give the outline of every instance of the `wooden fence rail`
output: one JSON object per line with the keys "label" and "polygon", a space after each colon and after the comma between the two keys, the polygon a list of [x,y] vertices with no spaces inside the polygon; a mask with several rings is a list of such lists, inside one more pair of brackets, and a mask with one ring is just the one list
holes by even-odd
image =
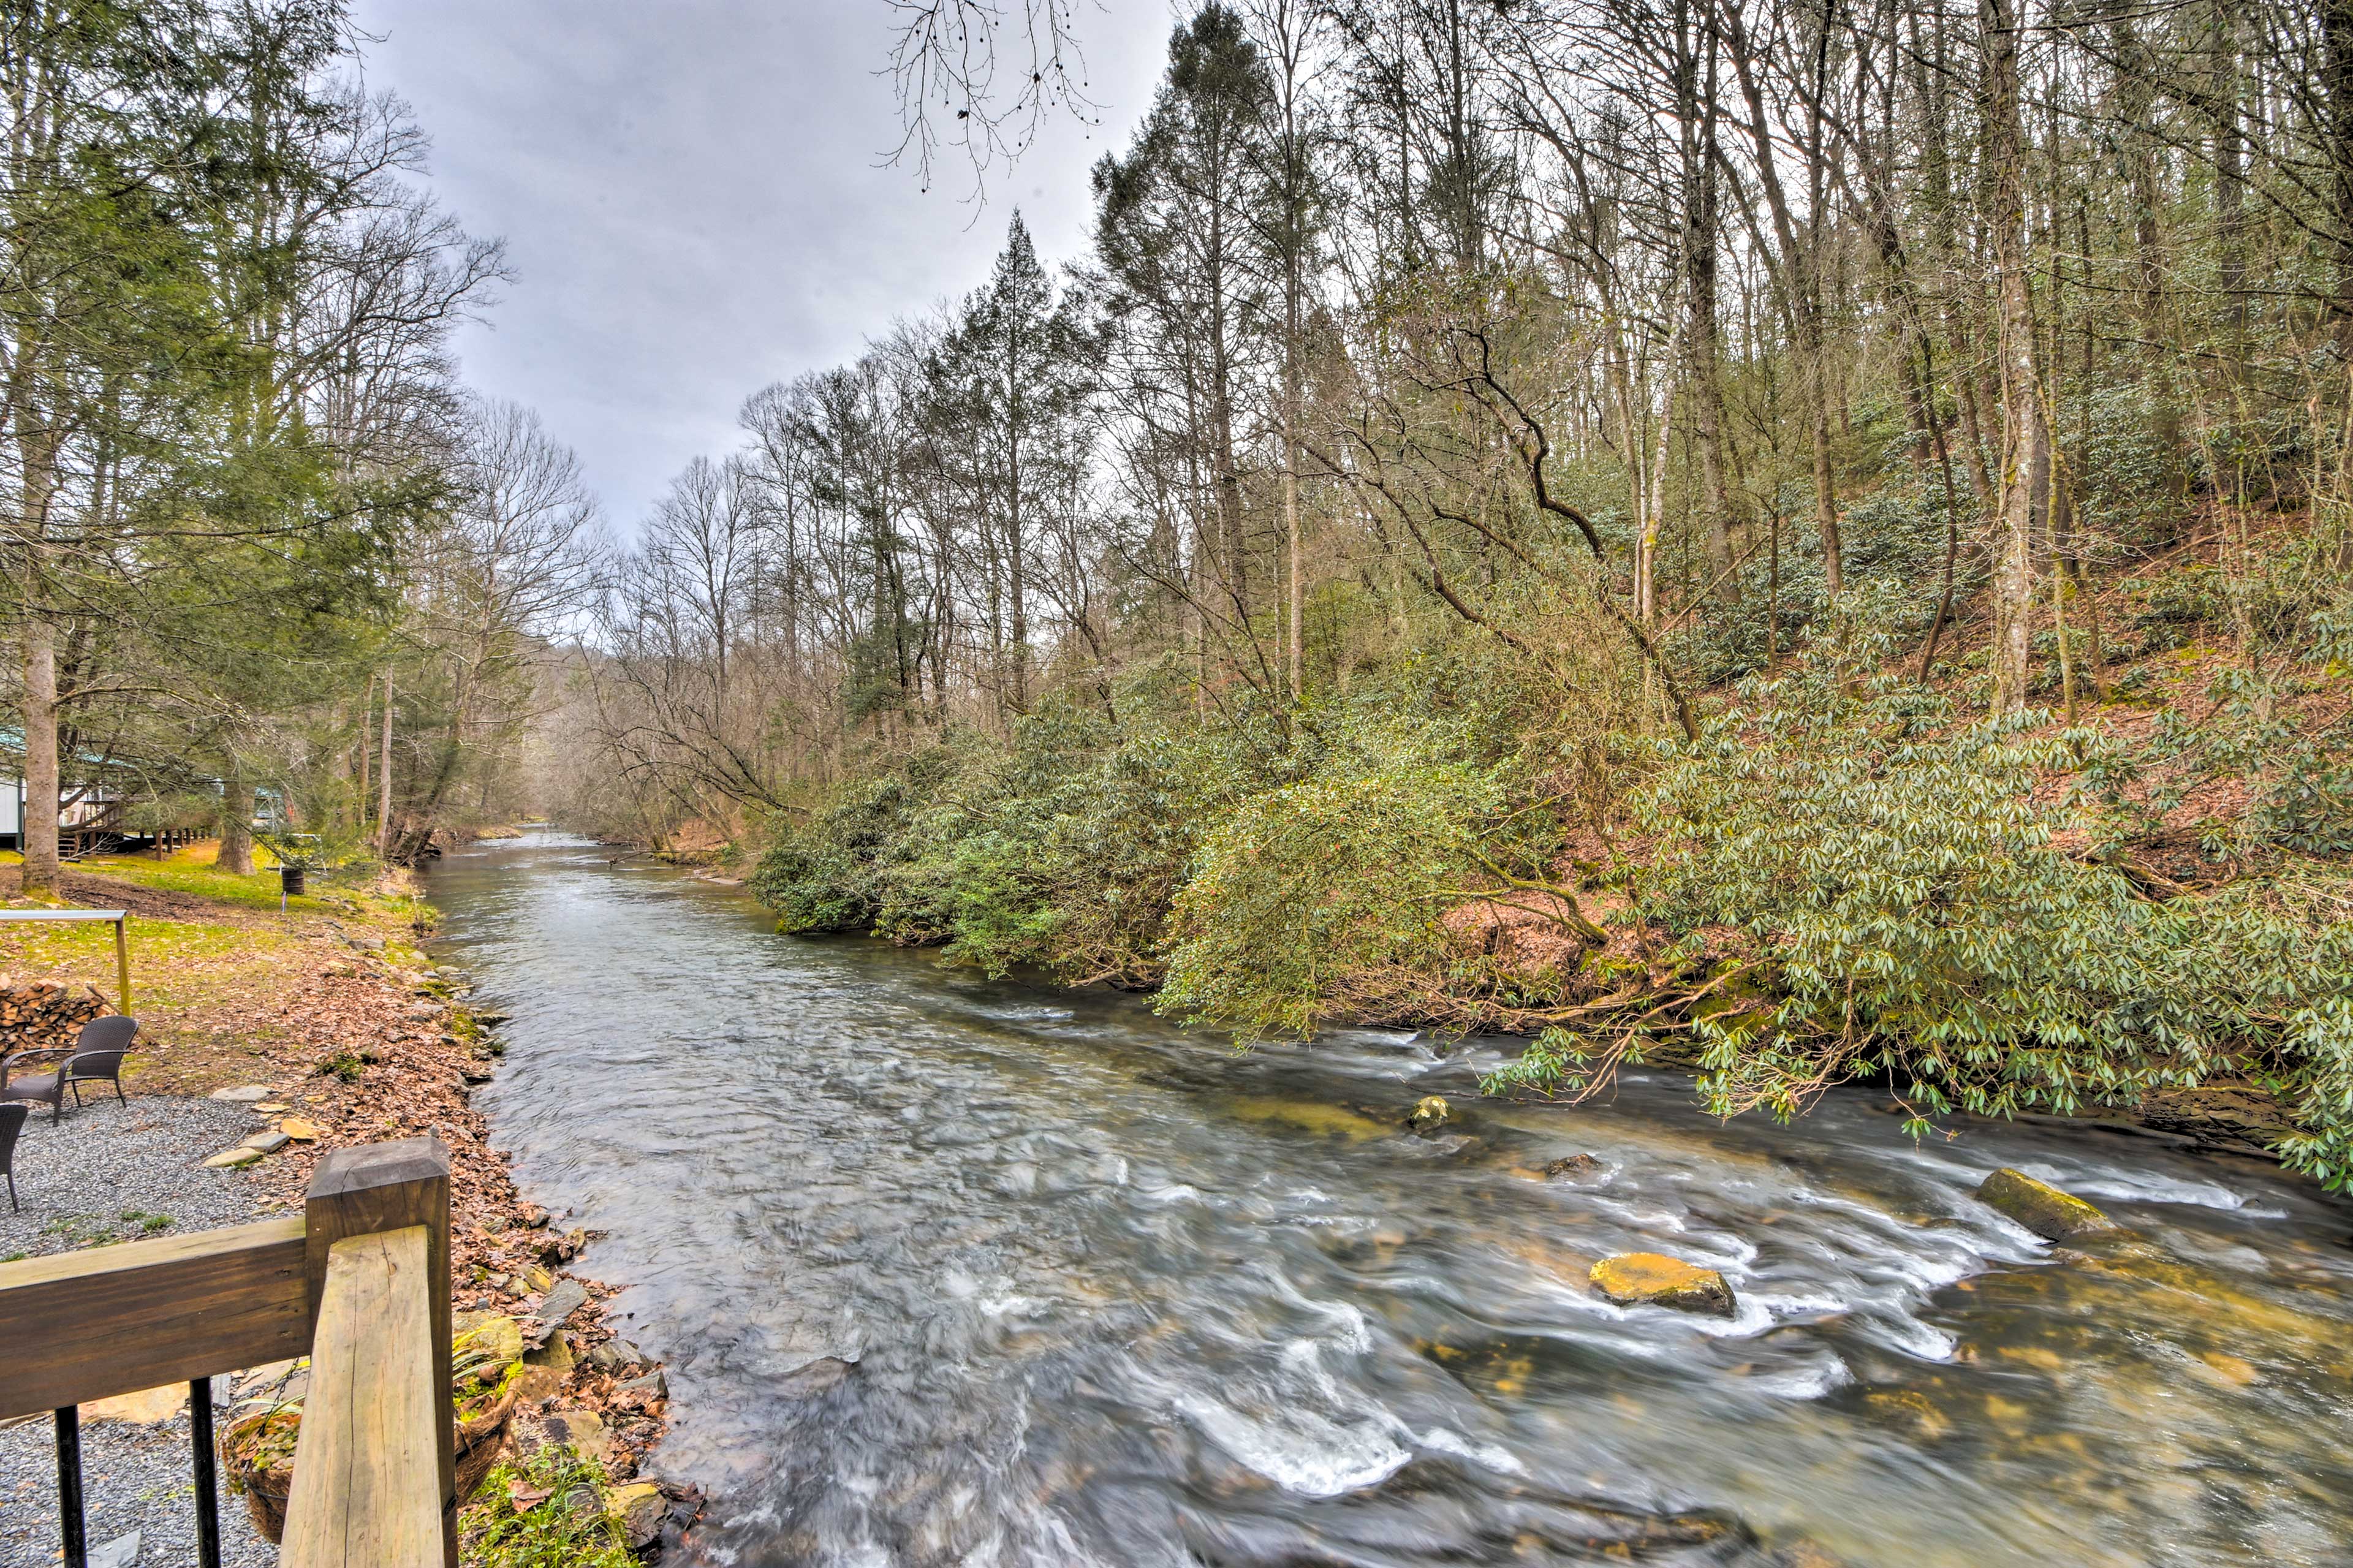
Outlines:
{"label": "wooden fence rail", "polygon": [[[436,1139],[415,1139],[330,1152],[315,1173],[303,1216],[0,1265],[0,1345],[9,1349],[10,1374],[0,1382],[0,1419],[53,1410],[58,1419],[61,1521],[68,1568],[83,1568],[77,1405],[185,1380],[208,1418],[192,1422],[200,1446],[209,1446],[209,1378],[305,1354],[312,1359],[280,1565],[300,1568],[457,1568],[448,1277],[449,1193],[448,1152]],[[200,1560],[218,1560],[209,1455],[197,1455]]]}

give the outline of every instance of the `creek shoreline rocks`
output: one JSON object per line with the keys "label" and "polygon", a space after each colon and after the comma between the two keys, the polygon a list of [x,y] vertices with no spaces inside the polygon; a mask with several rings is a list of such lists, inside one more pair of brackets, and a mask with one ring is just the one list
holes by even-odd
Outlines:
{"label": "creek shoreline rocks", "polygon": [[345,1009],[359,1011],[374,1029],[350,1055],[318,1063],[301,1087],[302,1117],[280,1119],[271,1130],[286,1139],[252,1174],[283,1209],[298,1211],[317,1158],[327,1149],[403,1136],[433,1135],[450,1150],[452,1171],[452,1305],[474,1322],[494,1314],[517,1321],[524,1365],[507,1446],[510,1457],[561,1441],[596,1466],[633,1548],[649,1556],[675,1542],[700,1514],[701,1494],[649,1473],[651,1453],[666,1434],[669,1385],[660,1364],[618,1337],[619,1323],[607,1307],[612,1288],[571,1269],[596,1233],[558,1224],[547,1207],[522,1196],[472,1100],[474,1088],[489,1080],[505,1053],[491,1025],[503,1016],[470,1009],[464,975],[424,963],[399,943],[371,942],[355,931],[340,933],[342,956],[319,977]]}

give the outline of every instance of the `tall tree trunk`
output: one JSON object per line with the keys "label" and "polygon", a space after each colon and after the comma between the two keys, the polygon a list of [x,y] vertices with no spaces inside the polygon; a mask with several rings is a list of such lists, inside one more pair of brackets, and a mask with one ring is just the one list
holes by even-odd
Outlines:
{"label": "tall tree trunk", "polygon": [[1809,377],[1810,384],[1810,438],[1818,534],[1823,560],[1826,594],[1834,597],[1842,592],[1842,543],[1836,498],[1830,425],[1832,395],[1824,336],[1818,321],[1813,331]]}
{"label": "tall tree trunk", "polygon": [[2248,309],[2245,226],[2245,139],[2241,121],[2242,86],[2236,11],[2227,3],[2220,3],[2211,16],[2211,90],[2215,123],[2212,141],[2215,215],[2219,257],[2219,280],[2224,298],[2226,352],[2235,374],[2243,374],[2244,336]]}
{"label": "tall tree trunk", "polygon": [[1842,592],[1842,552],[1830,432],[1833,391],[1823,314],[1821,232],[1827,216],[1820,210],[1824,171],[1819,122],[1808,141],[1808,174],[1817,195],[1803,239],[1779,174],[1782,152],[1772,132],[1757,69],[1757,56],[1737,5],[1719,8],[1718,16],[1746,109],[1746,127],[1755,147],[1753,163],[1773,226],[1772,243],[1764,247],[1780,290],[1806,386],[1818,530],[1829,594]]}
{"label": "tall tree trunk", "polygon": [[236,875],[250,875],[254,869],[251,822],[255,794],[232,763],[223,778],[220,842],[216,862],[217,869]]}
{"label": "tall tree trunk", "polygon": [[2324,102],[2328,119],[2327,143],[2333,177],[2330,184],[2332,246],[2335,270],[2333,309],[2336,316],[2341,355],[2353,360],[2353,0],[2322,0],[2321,9],[2325,44]]}
{"label": "tall tree trunk", "polygon": [[1733,508],[1726,471],[1720,363],[1718,263],[1720,212],[1716,162],[1717,51],[1714,26],[1703,24],[1694,30],[1687,16],[1678,16],[1679,93],[1688,124],[1683,132],[1684,223],[1682,248],[1687,301],[1687,378],[1692,427],[1700,460],[1704,503],[1704,547],[1717,598],[1737,604],[1742,596],[1731,539]]}
{"label": "tall tree trunk", "polygon": [[1022,501],[1022,430],[1025,418],[1022,381],[1023,367],[1018,309],[1008,309],[1008,401],[1006,410],[1008,442],[1008,569],[1012,666],[1012,710],[1018,715],[1028,711],[1028,627],[1026,589],[1027,566]]}
{"label": "tall tree trunk", "polygon": [[359,827],[364,837],[371,803],[369,798],[371,735],[375,684],[375,676],[369,672],[357,727],[355,809]]}
{"label": "tall tree trunk", "polygon": [[1287,684],[1290,700],[1299,701],[1303,692],[1303,552],[1300,503],[1298,422],[1301,394],[1302,321],[1301,279],[1296,243],[1286,245],[1284,291],[1285,315],[1282,376],[1282,422],[1283,464],[1282,492],[1287,555]]}
{"label": "tall tree trunk", "polygon": [[27,374],[23,370],[11,384],[11,421],[21,463],[18,526],[28,548],[24,588],[26,608],[22,641],[24,682],[22,719],[25,752],[25,805],[19,841],[25,859],[21,887],[26,896],[55,897],[59,881],[60,713],[57,671],[58,626],[45,607],[50,593],[45,572],[48,515],[57,487],[57,444],[49,424],[34,406]]}
{"label": "tall tree trunk", "polygon": [[55,626],[37,613],[27,619],[23,631],[25,778],[20,844],[24,858],[22,891],[28,897],[55,897],[59,884],[59,812],[60,784]]}
{"label": "tall tree trunk", "polygon": [[[1974,366],[1978,352],[1977,335],[1961,311],[1948,307],[1947,316],[1948,334],[1954,341],[1959,363],[1954,376],[1962,441],[1963,468],[1980,510],[1989,513],[1998,510],[1999,496],[1985,458],[1987,449],[1978,389],[1980,379]],[[1971,311],[1981,301],[1970,300]]]}
{"label": "tall tree trunk", "polygon": [[1998,302],[1998,354],[2002,391],[2003,433],[1994,564],[1993,710],[2010,713],[2025,707],[2029,679],[2034,588],[2035,500],[2049,483],[2050,447],[2036,356],[2036,323],[2030,283],[2024,201],[2026,147],[2019,98],[2020,0],[1980,0],[1989,212]]}
{"label": "tall tree trunk", "polygon": [[392,754],[394,710],[392,672],[388,667],[384,677],[384,710],[379,763],[379,796],[377,827],[378,858],[389,861],[393,847],[392,802]]}
{"label": "tall tree trunk", "polygon": [[1282,499],[1288,562],[1287,619],[1287,695],[1295,702],[1303,691],[1303,567],[1294,412],[1286,395],[1284,440],[1285,466],[1282,479]]}

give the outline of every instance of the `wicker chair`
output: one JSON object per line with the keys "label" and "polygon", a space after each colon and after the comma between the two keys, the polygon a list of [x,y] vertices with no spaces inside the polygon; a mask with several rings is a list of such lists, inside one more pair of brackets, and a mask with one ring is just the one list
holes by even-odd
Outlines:
{"label": "wicker chair", "polygon": [[[85,1023],[73,1047],[37,1048],[0,1057],[0,1100],[47,1104],[51,1109],[53,1123],[61,1120],[63,1100],[70,1087],[78,1109],[81,1108],[80,1082],[111,1081],[120,1100],[125,1100],[120,1082],[121,1067],[139,1027],[136,1019],[109,1015]],[[11,1079],[12,1068],[43,1058],[65,1058],[50,1072]]]}
{"label": "wicker chair", "polygon": [[121,1067],[140,1026],[137,1019],[120,1016],[106,1016],[90,1020],[81,1027],[73,1056],[66,1062],[62,1074],[66,1087],[72,1091],[78,1110],[81,1105],[79,1087],[84,1082],[108,1082],[114,1088],[119,1102],[128,1104],[121,1084]]}
{"label": "wicker chair", "polygon": [[13,1176],[13,1157],[19,1132],[29,1116],[29,1107],[21,1103],[0,1103],[0,1176],[5,1176],[13,1212],[20,1210]]}

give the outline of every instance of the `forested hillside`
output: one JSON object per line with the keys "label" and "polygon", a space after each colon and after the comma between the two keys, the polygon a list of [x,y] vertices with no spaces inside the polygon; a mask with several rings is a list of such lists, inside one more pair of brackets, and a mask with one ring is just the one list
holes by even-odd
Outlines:
{"label": "forested hillside", "polygon": [[1160,989],[1163,1009],[1258,1038],[1356,1018],[1523,1030],[1538,1037],[1511,1080],[1570,1093],[1668,1041],[1699,1052],[1710,1107],[1794,1112],[1823,1084],[1876,1076],[1926,1124],[1950,1110],[2063,1110],[2224,1079],[2280,1097],[2285,1154],[2335,1182],[2353,1172],[2353,796],[2348,348],[2353,348],[2353,11],[2328,0],[2142,8],[1886,4],[1247,0],[1185,18],[1141,129],[1095,167],[1093,247],[1041,258],[1016,214],[993,275],[962,300],[877,329],[864,356],[749,396],[739,446],[689,468],[627,557],[543,755],[577,821],[658,846],[760,857],[755,885],[795,931],[871,931],[983,966]]}
{"label": "forested hillside", "polygon": [[[748,395],[738,445],[696,461],[616,547],[571,452],[529,413],[467,392],[450,342],[505,281],[503,254],[435,204],[414,117],[359,75],[361,36],[332,0],[14,6],[1,43],[11,130],[0,169],[0,468],[7,500],[0,606],[20,651],[0,753],[22,748],[28,892],[54,889],[58,805],[104,797],[133,825],[219,832],[224,866],[248,867],[258,817],[299,858],[398,859],[530,808],[672,853],[736,859],[796,931],[871,931],[982,966],[1157,990],[1164,1009],[1255,1040],[1355,1018],[1522,1031],[1535,1042],[1510,1080],[1574,1094],[1632,1053],[1696,1052],[1710,1106],[1793,1112],[1823,1084],[1873,1076],[1929,1123],[1952,1110],[2070,1109],[2221,1081],[2273,1104],[2268,1137],[2331,1181],[2353,1171],[2352,760],[2353,11],[2334,0],[2142,9],[1745,1],[1260,0],[1205,5],[1175,26],[1156,97],[1092,171],[1092,244],[1044,257],[1012,210],[994,270],[936,310],[875,324],[865,353]],[[951,3],[896,11],[915,161],[963,142],[981,160],[1090,119],[1071,13],[1043,6],[1028,88],[992,102],[965,33],[983,12]]]}
{"label": "forested hillside", "polygon": [[454,329],[489,305],[506,271],[500,245],[468,236],[423,182],[427,137],[397,97],[362,83],[356,36],[339,0],[64,0],[6,6],[0,38],[8,138],[0,148],[0,612],[18,649],[0,765],[26,781],[26,891],[56,889],[58,811],[104,800],[123,830],[218,832],[225,868],[251,870],[253,822],[275,824],[285,852],[329,863],[368,848],[408,859],[435,834],[512,810],[522,734],[551,636],[593,588],[602,536],[575,462],[526,412],[470,396],[448,353]]}

